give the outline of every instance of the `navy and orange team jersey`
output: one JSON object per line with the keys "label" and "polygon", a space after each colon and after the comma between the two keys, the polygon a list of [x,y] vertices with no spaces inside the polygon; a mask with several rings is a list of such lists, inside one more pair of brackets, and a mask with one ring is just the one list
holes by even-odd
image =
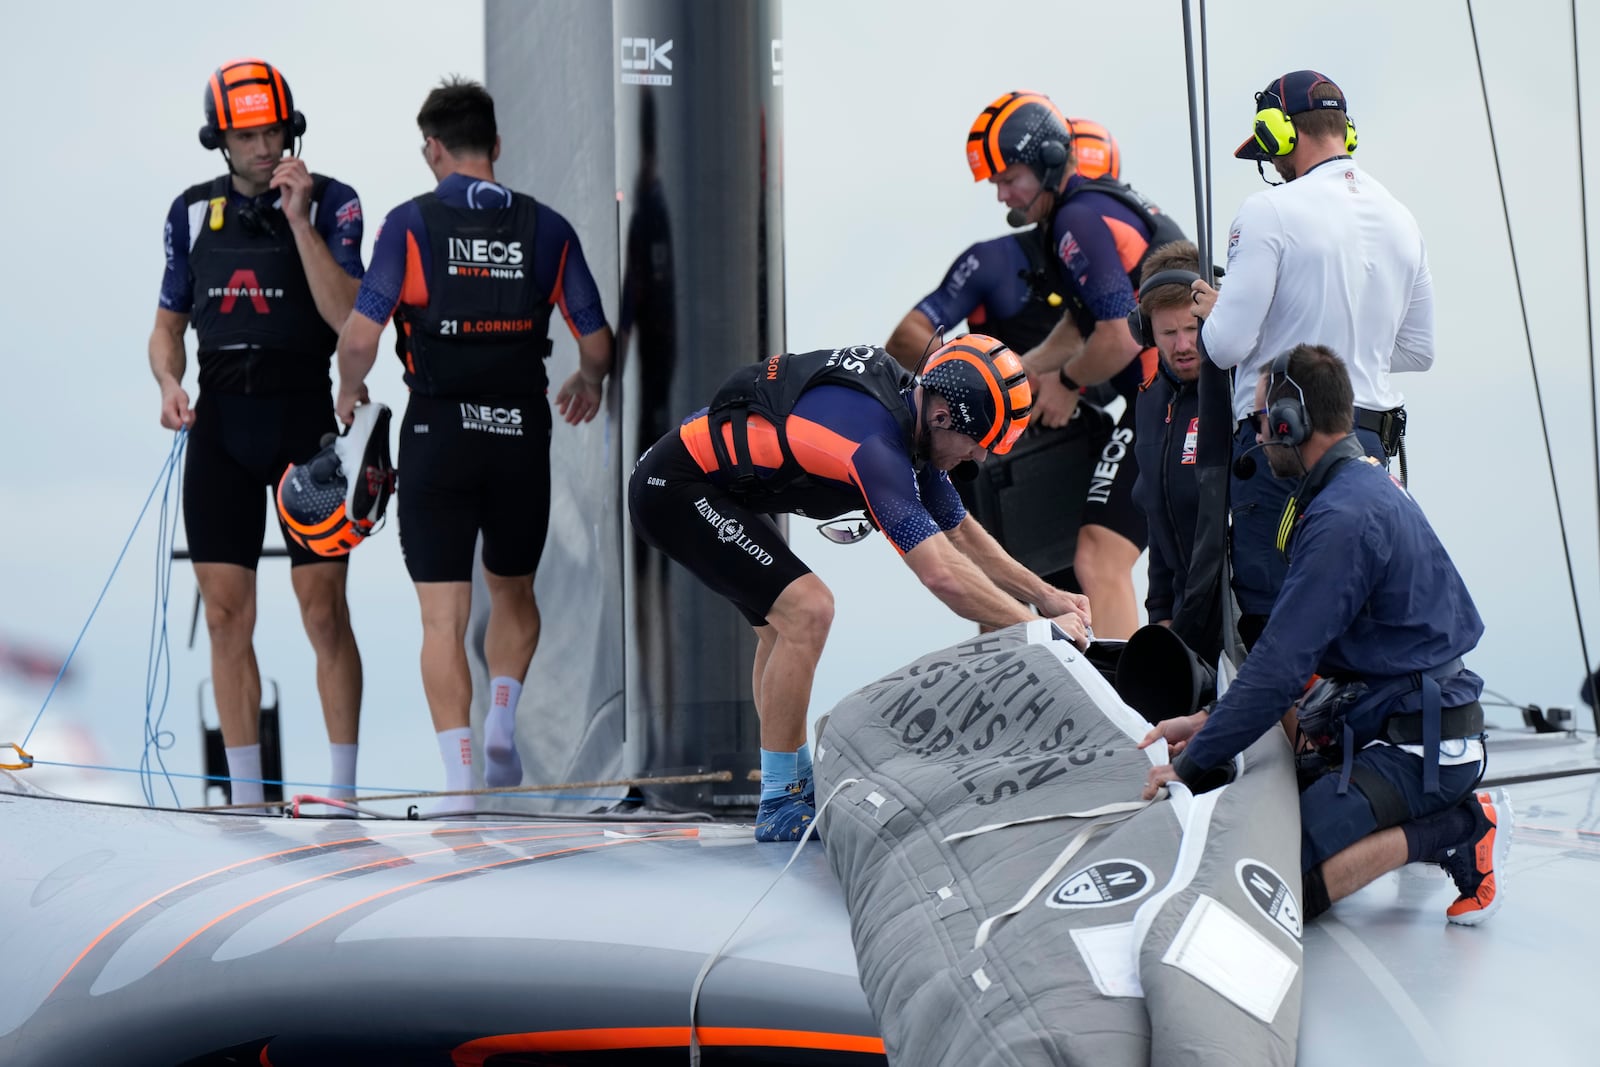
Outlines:
{"label": "navy and orange team jersey", "polygon": [[[1138,214],[1113,197],[1091,188],[1064,198],[1053,219],[1051,232],[1056,254],[1068,284],[1073,286],[1096,322],[1124,319],[1138,303],[1130,277],[1149,248],[1149,232]],[[1131,397],[1156,368],[1153,348],[1112,379],[1119,392]],[[1069,194],[1088,179],[1074,173],[1068,180],[1065,192]]]}
{"label": "navy and orange team jersey", "polygon": [[[958,526],[967,514],[947,474],[930,466],[917,473],[903,439],[898,418],[877,399],[850,386],[820,385],[803,393],[785,423],[790,450],[814,485],[761,498],[763,508],[827,518],[864,506],[896,550],[904,555],[929,537]],[[704,408],[686,420],[679,431],[686,448],[715,484],[724,485],[731,479],[719,469]],[[776,429],[766,420],[752,413],[747,424],[752,460],[760,476],[770,475],[783,463]],[[723,428],[726,443],[732,448],[732,425]]]}
{"label": "navy and orange team jersey", "polygon": [[939,288],[925,297],[916,306],[933,324],[951,327],[965,319],[972,330],[981,332],[981,327],[990,320],[1007,320],[1021,312],[1030,299],[1030,286],[1026,276],[1029,269],[1028,257],[1014,234],[970,245],[952,264]]}
{"label": "navy and orange team jersey", "polygon": [[[389,212],[380,228],[371,261],[356,300],[355,310],[375,323],[386,324],[400,303],[419,308],[428,303],[428,280],[431,275],[431,246],[417,202],[410,200]],[[606,326],[599,291],[587,267],[578,238],[567,219],[541,202],[537,209],[537,237],[531,258],[536,286],[561,311],[575,337],[584,337]],[[511,192],[499,184],[453,173],[441,181],[435,191],[440,200],[451,207],[500,212],[512,203]]]}
{"label": "navy and orange team jersey", "polygon": [[[186,207],[184,195],[180,194],[172,204],[164,227],[165,267],[160,290],[159,305],[166,310],[186,315],[192,312],[194,303],[193,284],[189,260],[190,252],[205,220],[208,204],[204,201]],[[324,239],[334,260],[350,277],[363,278],[361,255],[363,218],[360,201],[354,189],[330,177],[319,201],[312,205],[312,226]],[[252,204],[258,208],[277,209],[281,196],[276,189],[255,198],[245,196],[229,186],[229,208]]]}

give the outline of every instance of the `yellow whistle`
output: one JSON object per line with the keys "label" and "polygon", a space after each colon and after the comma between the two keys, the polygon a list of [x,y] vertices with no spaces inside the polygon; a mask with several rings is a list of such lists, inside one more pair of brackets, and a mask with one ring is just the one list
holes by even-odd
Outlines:
{"label": "yellow whistle", "polygon": [[226,197],[218,197],[210,200],[209,228],[213,231],[218,231],[222,229],[224,224],[224,209],[226,201]]}
{"label": "yellow whistle", "polygon": [[1063,299],[1060,294],[1052,292],[1047,297],[1047,304],[1052,307],[1059,307],[1063,303]]}

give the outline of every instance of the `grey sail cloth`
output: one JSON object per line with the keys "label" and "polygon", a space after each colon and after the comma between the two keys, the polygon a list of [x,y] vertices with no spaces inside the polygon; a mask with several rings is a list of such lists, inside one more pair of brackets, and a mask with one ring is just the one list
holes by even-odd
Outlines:
{"label": "grey sail cloth", "polygon": [[1282,731],[1271,731],[1236,760],[1233,782],[1197,797],[1178,787],[1172,800],[1138,801],[1147,770],[1166,755],[1134,747],[1149,725],[1119,699],[1103,676],[1048,623],[1036,621],[936,651],[846,697],[827,717],[816,748],[821,831],[831,867],[845,890],[862,982],[893,1064],[926,1065],[1293,1063],[1298,1030],[1301,980],[1298,804],[1290,754]]}

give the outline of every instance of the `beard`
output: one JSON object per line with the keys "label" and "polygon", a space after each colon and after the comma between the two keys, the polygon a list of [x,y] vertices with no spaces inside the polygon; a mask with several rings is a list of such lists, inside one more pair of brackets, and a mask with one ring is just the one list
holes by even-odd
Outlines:
{"label": "beard", "polygon": [[1271,444],[1264,449],[1269,467],[1275,477],[1286,479],[1295,479],[1301,477],[1307,472],[1296,448],[1289,446]]}

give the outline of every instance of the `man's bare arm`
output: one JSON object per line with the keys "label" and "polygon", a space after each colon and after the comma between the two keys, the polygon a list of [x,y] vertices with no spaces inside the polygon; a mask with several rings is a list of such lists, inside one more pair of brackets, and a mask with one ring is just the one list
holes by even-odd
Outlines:
{"label": "man's bare arm", "polygon": [[1142,346],[1133,338],[1125,319],[1097,321],[1093,331],[1078,353],[1065,367],[1067,375],[1080,385],[1093,385],[1106,382],[1130,364],[1139,354]]}
{"label": "man's bare arm", "polygon": [[[994,584],[946,535],[936,534],[917,545],[903,557],[925,587],[950,608],[963,617],[991,628],[1000,628],[1040,617]],[[1067,613],[1053,619],[1083,648],[1088,643],[1085,620],[1075,613]]]}
{"label": "man's bare arm", "polygon": [[1060,589],[1048,583],[1010,556],[988,531],[969,514],[949,535],[956,548],[999,588],[1011,596],[1037,606],[1042,614],[1053,617],[1072,612],[1081,614],[1086,622],[1090,622],[1089,603],[1087,597]]}
{"label": "man's bare arm", "polygon": [[885,348],[905,369],[915,372],[922,358],[935,335],[935,326],[923,312],[914,308],[904,316],[886,343]]}
{"label": "man's bare arm", "polygon": [[379,340],[385,324],[379,323],[358,312],[350,311],[339,334],[337,357],[339,377],[336,410],[341,421],[347,425],[352,422],[356,405],[370,400],[364,380],[376,361]]}
{"label": "man's bare arm", "polygon": [[186,355],[184,337],[189,321],[189,315],[158,307],[154,326],[148,342],[148,357],[150,366],[161,392],[161,424],[170,430],[192,425],[194,416],[181,383],[186,370]]}
{"label": "man's bare arm", "polygon": [[1045,338],[1022,357],[1025,366],[1031,376],[1040,377],[1055,373],[1075,359],[1084,346],[1084,340],[1072,315],[1064,315]]}

